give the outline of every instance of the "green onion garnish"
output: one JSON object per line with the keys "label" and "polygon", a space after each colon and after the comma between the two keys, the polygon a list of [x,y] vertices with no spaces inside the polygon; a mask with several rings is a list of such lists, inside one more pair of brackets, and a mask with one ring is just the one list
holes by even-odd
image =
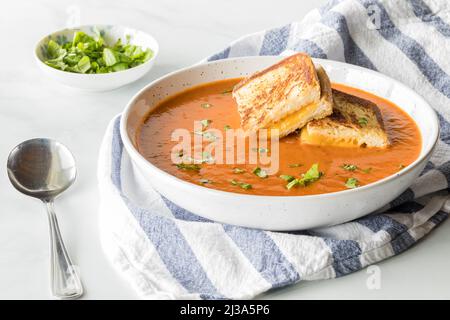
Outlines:
{"label": "green onion garnish", "polygon": [[237,181],[233,179],[232,181],[231,179],[231,184],[237,186],[241,187],[243,189],[247,190],[252,188],[252,185],[247,183]]}
{"label": "green onion garnish", "polygon": [[359,181],[355,178],[351,177],[353,178],[348,178],[345,184],[345,186],[350,189],[351,189],[355,188],[359,186]]}
{"label": "green onion garnish", "polygon": [[201,167],[197,164],[193,164],[179,163],[181,164],[176,164],[177,168],[181,170],[199,171],[200,171]]}
{"label": "green onion garnish", "polygon": [[289,190],[295,186],[299,185],[299,181],[298,179],[294,179],[290,181],[286,186],[287,189]]}
{"label": "green onion garnish", "polygon": [[352,164],[344,164],[340,167],[347,171],[354,171],[358,169],[358,167],[356,165]]}
{"label": "green onion garnish", "polygon": [[253,173],[259,177],[262,178],[267,178],[268,176],[267,172],[265,170],[258,167],[257,167],[251,172]]}
{"label": "green onion garnish", "polygon": [[295,186],[306,186],[318,180],[323,174],[323,173],[319,171],[318,165],[317,163],[312,165],[310,169],[305,173],[304,173],[300,179],[294,179],[289,182],[286,186],[286,188],[290,189]]}
{"label": "green onion garnish", "polygon": [[129,37],[124,45],[119,38],[112,47],[105,44],[103,31],[97,33],[95,37],[90,36],[81,31],[74,32],[73,41],[68,41],[66,37],[54,40],[50,39],[44,48],[45,59],[44,63],[53,68],[74,73],[93,74],[108,73],[120,71],[132,68],[144,63],[150,59],[153,55],[152,49],[144,49],[140,46],[129,44]]}
{"label": "green onion garnish", "polygon": [[295,177],[290,175],[281,175],[278,177],[288,182],[290,182],[295,179]]}

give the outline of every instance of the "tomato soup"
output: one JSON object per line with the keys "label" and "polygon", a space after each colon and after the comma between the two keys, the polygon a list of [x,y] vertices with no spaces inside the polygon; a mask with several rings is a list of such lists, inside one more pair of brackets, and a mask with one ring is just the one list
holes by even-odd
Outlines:
{"label": "tomato soup", "polygon": [[[231,88],[242,79],[227,79],[197,86],[179,93],[164,100],[151,112],[145,117],[137,135],[138,150],[152,164],[172,175],[189,182],[209,188],[232,192],[256,195],[287,196],[296,196],[329,193],[366,185],[396,173],[418,158],[422,145],[420,133],[417,126],[411,117],[393,103],[367,92],[340,84],[331,84],[334,89],[371,101],[379,106],[385,127],[391,144],[386,148],[377,148],[318,146],[301,144],[299,134],[294,133],[279,140],[279,171],[262,178],[254,168],[264,167],[254,163],[232,164],[218,164],[211,161],[190,167],[181,167],[174,164],[171,158],[178,141],[172,141],[172,131],[182,128],[189,130],[194,135],[194,121],[207,120],[204,126],[224,132],[230,128],[236,129],[240,127],[240,119],[236,104],[231,95]],[[314,164],[318,164],[321,174],[320,178],[311,183],[287,189],[287,180],[279,176],[302,177]],[[349,185],[349,179],[355,183]]]}

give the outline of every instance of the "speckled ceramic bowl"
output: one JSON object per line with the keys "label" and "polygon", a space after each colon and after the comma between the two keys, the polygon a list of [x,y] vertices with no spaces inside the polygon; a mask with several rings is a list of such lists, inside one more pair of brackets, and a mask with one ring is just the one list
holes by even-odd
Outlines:
{"label": "speckled ceramic bowl", "polygon": [[[150,35],[141,31],[126,27],[110,25],[88,25],[75,28],[60,30],[44,37],[38,42],[35,48],[35,57],[39,68],[48,76],[54,80],[62,84],[80,89],[92,91],[103,91],[115,89],[137,80],[147,73],[152,67],[158,54],[159,48],[157,41]],[[123,40],[129,37],[130,43],[141,46],[145,49],[150,48],[153,52],[153,57],[141,65],[125,70],[111,73],[99,74],[83,74],[67,72],[56,69],[49,66],[44,63],[45,57],[45,46],[51,38],[59,43],[73,40],[73,36],[76,31],[82,31],[91,36],[95,36],[98,31],[104,34],[104,38],[107,44],[114,44],[119,38]]]}
{"label": "speckled ceramic bowl", "polygon": [[411,116],[417,124],[422,137],[422,143],[420,155],[414,162],[397,173],[373,183],[354,189],[324,194],[300,196],[269,196],[238,194],[211,189],[190,183],[173,176],[158,168],[144,158],[136,149],[136,131],[142,122],[143,118],[161,99],[192,86],[212,81],[243,76],[253,73],[279,61],[282,57],[265,56],[229,59],[191,67],[167,75],[149,84],[132,99],[124,111],[121,121],[121,135],[124,145],[132,160],[146,180],[164,196],[180,206],[199,215],[216,221],[248,227],[272,230],[296,230],[314,228],[342,223],[365,215],[382,207],[397,197],[409,187],[424,168],[434,149],[438,138],[439,128],[437,116],[428,103],[413,91],[399,82],[374,71],[348,64],[328,60],[314,59],[315,63],[322,65],[326,70],[332,82],[343,83],[372,93],[385,98],[396,104]]}

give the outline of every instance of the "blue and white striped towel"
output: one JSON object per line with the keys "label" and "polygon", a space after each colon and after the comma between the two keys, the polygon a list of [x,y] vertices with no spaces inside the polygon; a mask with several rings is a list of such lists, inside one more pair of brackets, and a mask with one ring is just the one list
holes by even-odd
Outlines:
{"label": "blue and white striped towel", "polygon": [[101,195],[100,222],[104,247],[117,268],[124,274],[143,298],[205,299],[250,298],[267,290],[305,280],[326,279],[343,276],[406,250],[447,218],[450,204],[447,200],[450,181],[450,59],[450,5],[448,1],[419,0],[401,1],[346,0],[331,2],[320,9],[311,12],[300,22],[244,37],[208,60],[214,60],[237,56],[256,55],[278,55],[287,50],[304,51],[315,57],[344,61],[377,70],[407,84],[428,100],[439,114],[441,133],[438,148],[422,176],[382,214],[371,215],[343,225],[304,232],[270,232],[220,224],[208,221],[178,207],[156,193],[140,175],[123,149],[118,127],[119,117],[115,118],[109,126],[100,151],[99,178]]}

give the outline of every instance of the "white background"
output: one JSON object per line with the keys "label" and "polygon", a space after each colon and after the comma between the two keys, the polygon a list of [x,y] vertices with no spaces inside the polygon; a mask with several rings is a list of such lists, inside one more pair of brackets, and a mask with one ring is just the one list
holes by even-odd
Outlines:
{"label": "white background", "polygon": [[[304,1],[274,0],[270,1],[217,0],[171,1],[58,1],[54,0],[40,1],[4,0],[0,12],[0,28],[2,35],[0,43],[0,165],[5,166],[9,150],[23,140],[35,137],[52,137],[67,145],[75,154],[79,168],[78,181],[56,203],[61,229],[72,258],[80,267],[87,299],[132,299],[136,297],[131,288],[114,270],[103,254],[98,237],[96,164],[98,151],[104,130],[111,118],[122,110],[130,97],[151,80],[176,69],[192,64],[224,48],[229,42],[242,35],[301,19],[309,10],[322,4],[326,0]],[[42,75],[35,65],[33,58],[34,45],[43,36],[76,21],[76,12],[80,12],[80,24],[101,23],[121,24],[150,32],[160,43],[161,52],[155,67],[147,76],[133,84],[111,92],[85,94],[53,83]],[[267,298],[302,299],[355,298],[450,298],[450,223],[447,222],[422,242],[407,252],[380,264],[381,272],[381,289],[369,290],[365,284],[369,276],[365,270],[339,279],[316,282],[303,283],[275,291],[263,296]],[[0,299],[49,299],[48,229],[44,209],[38,201],[21,195],[11,187],[4,168],[0,173]]]}

